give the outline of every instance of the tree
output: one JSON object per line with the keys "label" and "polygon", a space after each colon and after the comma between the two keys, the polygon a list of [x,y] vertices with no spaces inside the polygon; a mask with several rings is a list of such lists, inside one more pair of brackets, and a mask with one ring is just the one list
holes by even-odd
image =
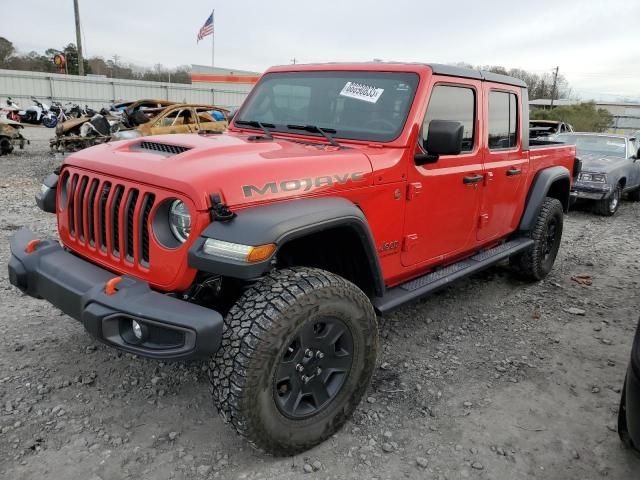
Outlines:
{"label": "tree", "polygon": [[4,37],[0,37],[0,65],[2,65],[15,53],[15,49],[12,43]]}
{"label": "tree", "polygon": [[573,125],[576,131],[595,132],[603,132],[612,126],[613,122],[613,117],[609,111],[603,108],[597,108],[595,102],[586,102],[573,105],[556,107],[550,110],[535,109],[531,111],[530,116],[531,120],[554,120],[563,121]]}
{"label": "tree", "polygon": [[[79,58],[77,48],[74,43],[69,43],[62,51],[65,56],[67,73],[73,75],[79,75]],[[83,59],[84,70],[85,74],[92,73],[90,67],[88,59]]]}

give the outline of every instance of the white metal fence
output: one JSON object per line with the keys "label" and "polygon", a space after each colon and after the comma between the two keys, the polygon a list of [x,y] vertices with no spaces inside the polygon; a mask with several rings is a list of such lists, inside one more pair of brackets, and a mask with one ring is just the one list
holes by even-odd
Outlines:
{"label": "white metal fence", "polygon": [[11,97],[24,108],[30,105],[32,96],[48,103],[55,101],[64,103],[71,102],[98,108],[113,102],[150,98],[155,99],[163,99],[180,102],[212,104],[228,108],[238,108],[252,86],[234,85],[228,88],[207,87],[196,85],[91,77],[35,72],[7,70],[0,69],[0,101],[4,103],[6,97]]}

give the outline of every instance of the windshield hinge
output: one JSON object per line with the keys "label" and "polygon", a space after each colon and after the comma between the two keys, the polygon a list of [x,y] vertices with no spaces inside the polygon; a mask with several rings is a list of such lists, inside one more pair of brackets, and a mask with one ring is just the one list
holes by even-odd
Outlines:
{"label": "windshield hinge", "polygon": [[212,194],[210,197],[212,206],[209,209],[211,215],[212,221],[228,221],[234,218],[237,214],[231,211],[227,205],[223,202],[219,194]]}

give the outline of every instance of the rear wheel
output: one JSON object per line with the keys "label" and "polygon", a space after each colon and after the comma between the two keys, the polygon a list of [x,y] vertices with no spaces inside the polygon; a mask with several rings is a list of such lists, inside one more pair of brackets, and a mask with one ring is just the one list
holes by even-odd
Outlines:
{"label": "rear wheel", "polygon": [[524,277],[533,280],[541,280],[546,277],[553,267],[560,245],[563,228],[563,208],[561,202],[554,198],[547,197],[543,202],[535,224],[529,236],[534,240],[533,246],[521,253],[512,257],[510,262],[514,269]]}
{"label": "rear wheel", "polygon": [[373,374],[378,348],[377,317],[367,296],[353,284],[338,276],[322,270],[310,268],[293,268],[276,271],[262,279],[244,293],[226,316],[221,349],[211,361],[209,370],[214,403],[226,421],[255,446],[278,456],[293,455],[310,448],[328,438],[344,424],[359,403]]}
{"label": "rear wheel", "polygon": [[618,184],[608,198],[598,201],[595,205],[595,212],[600,215],[605,216],[613,216],[618,210],[621,202],[622,194],[622,187]]}

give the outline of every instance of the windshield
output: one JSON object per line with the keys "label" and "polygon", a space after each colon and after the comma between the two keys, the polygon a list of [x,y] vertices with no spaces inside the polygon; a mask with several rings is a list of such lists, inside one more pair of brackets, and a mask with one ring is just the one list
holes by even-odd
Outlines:
{"label": "windshield", "polygon": [[[414,73],[321,71],[317,72],[274,73],[265,75],[256,86],[234,121],[241,122],[260,122],[273,131],[300,133],[300,126],[315,126],[329,132],[336,138],[387,142],[396,139],[402,131],[418,85],[418,75]],[[321,132],[308,128],[308,134],[321,136]]]}
{"label": "windshield", "polygon": [[588,154],[626,158],[626,142],[624,138],[601,135],[578,135],[564,134],[562,135],[556,135],[553,140],[568,144],[576,144],[576,149],[578,154]]}

